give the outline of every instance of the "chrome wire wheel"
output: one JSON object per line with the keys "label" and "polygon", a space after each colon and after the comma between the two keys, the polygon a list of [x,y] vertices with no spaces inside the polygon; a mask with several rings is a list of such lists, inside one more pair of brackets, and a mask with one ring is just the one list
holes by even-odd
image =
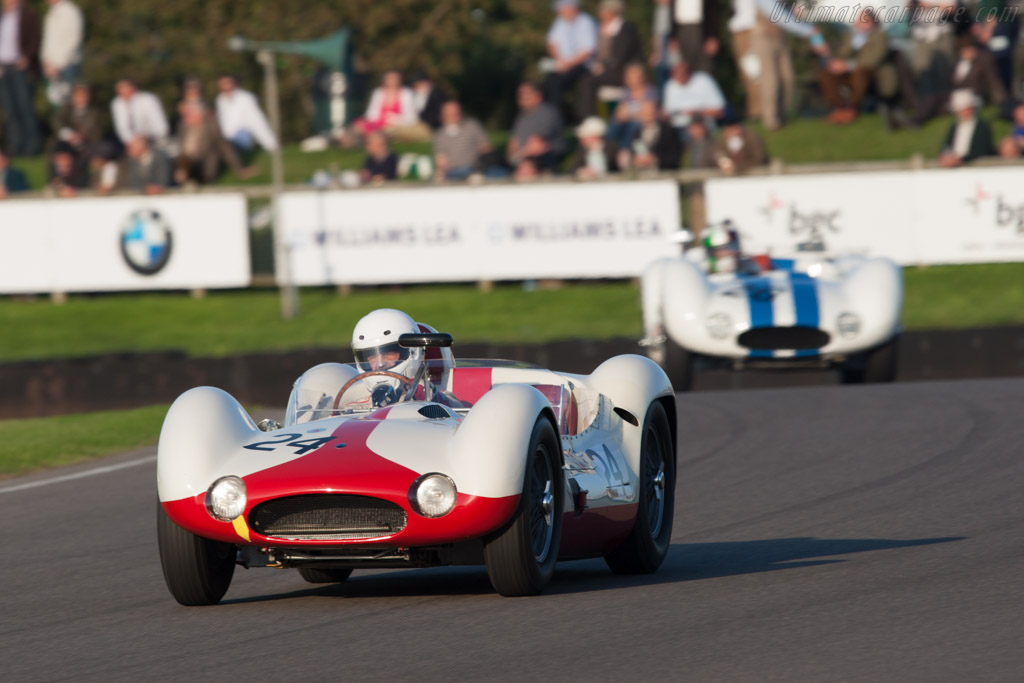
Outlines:
{"label": "chrome wire wheel", "polygon": [[534,557],[538,564],[544,563],[550,553],[553,536],[554,480],[550,455],[543,444],[538,444],[532,460],[530,475],[530,530]]}
{"label": "chrome wire wheel", "polygon": [[652,538],[656,538],[660,535],[665,515],[665,489],[666,479],[664,453],[662,442],[657,430],[653,425],[649,425],[645,446],[644,459],[647,511],[647,521]]}

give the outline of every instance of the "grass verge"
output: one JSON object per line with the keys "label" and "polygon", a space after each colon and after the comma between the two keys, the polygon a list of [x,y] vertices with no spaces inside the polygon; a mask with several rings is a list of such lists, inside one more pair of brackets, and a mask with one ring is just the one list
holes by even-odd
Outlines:
{"label": "grass verge", "polygon": [[[521,285],[503,285],[486,294],[469,285],[424,286],[357,290],[349,296],[339,296],[331,289],[308,289],[301,292],[301,315],[293,321],[281,321],[277,290],[253,290],[213,293],[197,301],[181,293],[72,296],[65,305],[52,305],[48,299],[22,300],[0,299],[0,362],[121,352],[184,351],[194,356],[222,356],[250,352],[348,346],[354,323],[369,311],[383,307],[395,307],[453,334],[457,342],[539,343],[562,339],[636,337],[642,334],[638,286],[628,282],[578,282],[556,289],[525,291]],[[908,329],[958,328],[1024,324],[1024,263],[905,268],[904,326]]]}
{"label": "grass verge", "polygon": [[33,470],[70,464],[89,459],[123,452],[155,444],[168,406],[157,405],[142,408],[119,411],[108,411],[52,417],[0,421],[0,477],[22,474]]}

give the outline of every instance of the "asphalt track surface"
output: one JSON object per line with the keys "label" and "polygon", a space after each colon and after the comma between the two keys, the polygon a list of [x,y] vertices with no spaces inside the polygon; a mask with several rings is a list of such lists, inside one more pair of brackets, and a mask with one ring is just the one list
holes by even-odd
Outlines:
{"label": "asphalt track surface", "polygon": [[[127,466],[69,480],[93,465],[0,482],[4,562],[0,572],[0,678],[6,681],[115,680],[429,680],[1016,681],[1024,677],[1024,448],[1024,379],[853,387],[819,387],[700,393],[680,396],[681,447],[676,522],[670,555],[656,575],[617,578],[598,560],[561,564],[550,589],[541,597],[510,599],[493,595],[482,567],[358,572],[344,585],[317,587],[304,583],[295,570],[239,570],[223,604],[207,608],[180,608],[166,592],[156,554],[154,464],[137,452],[101,464]],[[58,476],[64,481],[22,488]]]}

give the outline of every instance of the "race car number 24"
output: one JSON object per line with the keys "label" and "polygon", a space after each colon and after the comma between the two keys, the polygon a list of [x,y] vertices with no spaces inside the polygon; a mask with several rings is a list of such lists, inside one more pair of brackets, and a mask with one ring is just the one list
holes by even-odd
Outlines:
{"label": "race car number 24", "polygon": [[319,448],[337,438],[334,436],[329,436],[320,438],[302,439],[302,434],[290,433],[278,435],[277,439],[257,442],[244,446],[245,449],[260,451],[273,451],[280,447],[296,448],[296,455],[303,455]]}

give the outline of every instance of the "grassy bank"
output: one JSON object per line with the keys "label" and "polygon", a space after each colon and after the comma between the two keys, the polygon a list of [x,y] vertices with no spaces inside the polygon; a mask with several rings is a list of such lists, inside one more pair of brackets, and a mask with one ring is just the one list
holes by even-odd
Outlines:
{"label": "grassy bank", "polygon": [[161,425],[168,406],[162,405],[122,411],[109,411],[44,418],[9,420],[0,420],[0,477],[23,473],[38,469],[71,464],[88,459],[127,451],[156,443]]}
{"label": "grassy bank", "polygon": [[[0,298],[0,362],[130,351],[183,350],[195,356],[218,356],[249,352],[349,345],[352,326],[362,315],[378,307],[396,307],[453,334],[457,342],[480,341],[527,343],[576,338],[638,337],[641,330],[638,287],[628,282],[571,283],[559,289],[526,291],[520,285],[504,285],[487,294],[469,285],[430,286],[358,290],[346,297],[326,289],[304,290],[301,294],[302,315],[290,322],[280,320],[277,290],[262,290],[212,293],[198,301],[180,293],[72,296],[65,305],[52,305],[46,297],[30,301]],[[905,269],[906,297],[903,322],[908,329],[947,328],[1024,324],[1024,263]]]}

